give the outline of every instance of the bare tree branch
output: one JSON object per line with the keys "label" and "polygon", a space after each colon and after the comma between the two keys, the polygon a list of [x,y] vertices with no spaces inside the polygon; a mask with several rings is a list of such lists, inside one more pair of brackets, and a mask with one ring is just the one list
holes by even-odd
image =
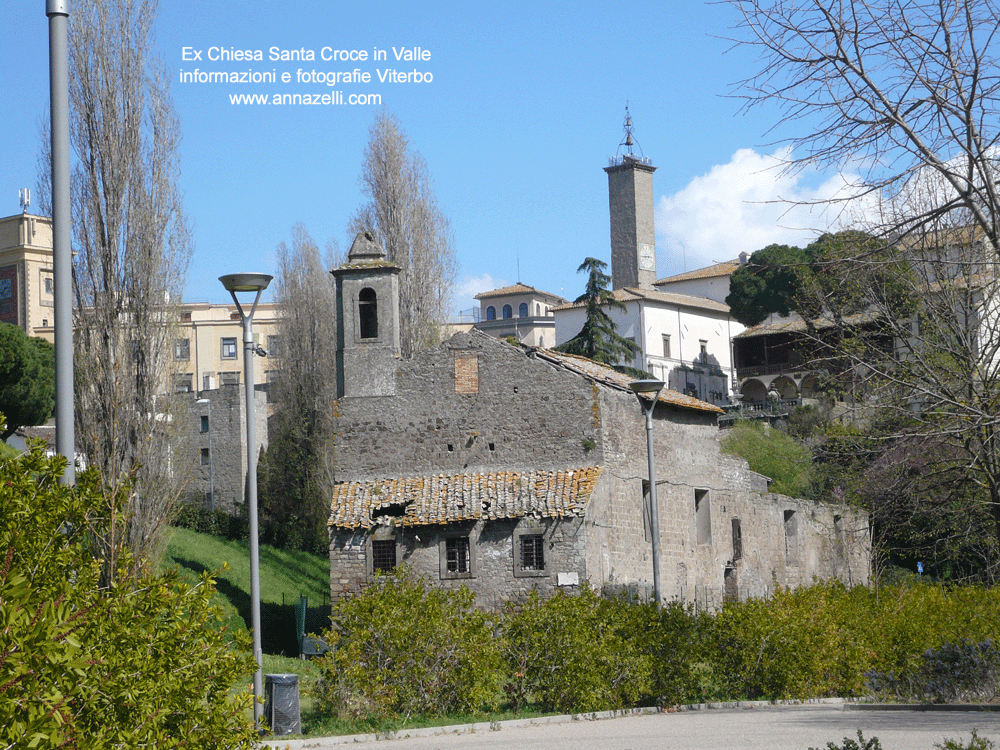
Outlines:
{"label": "bare tree branch", "polygon": [[781,124],[793,123],[803,131],[785,141],[794,148],[787,169],[832,168],[861,175],[840,201],[867,194],[877,198],[879,205],[891,207],[929,179],[940,185],[940,200],[916,213],[890,209],[878,216],[868,216],[865,229],[879,236],[897,238],[922,228],[944,213],[959,212],[963,223],[976,225],[995,252],[1000,246],[1000,198],[997,188],[998,139],[1000,135],[1000,73],[994,48],[1000,16],[995,0],[749,0],[730,0],[742,15],[737,42],[759,49],[759,70],[738,84],[748,107],[777,103],[782,112]]}
{"label": "bare tree branch", "polygon": [[396,118],[383,111],[377,115],[370,129],[360,183],[363,193],[369,200],[351,219],[348,229],[352,236],[360,231],[371,231],[385,249],[388,260],[402,268],[400,279],[401,356],[408,357],[415,351],[433,345],[438,341],[440,328],[447,320],[457,268],[450,223],[438,205],[426,163],[419,153],[411,152],[406,136]]}
{"label": "bare tree branch", "polygon": [[177,494],[180,454],[171,458],[171,435],[181,416],[171,409],[169,367],[174,324],[192,245],[177,186],[180,128],[169,94],[168,76],[154,46],[153,27],[158,5],[155,0],[79,0],[71,17],[70,82],[70,138],[76,161],[71,191],[74,204],[76,369],[76,435],[90,465],[98,467],[108,493],[130,488],[129,516],[121,523],[137,559],[155,559]]}

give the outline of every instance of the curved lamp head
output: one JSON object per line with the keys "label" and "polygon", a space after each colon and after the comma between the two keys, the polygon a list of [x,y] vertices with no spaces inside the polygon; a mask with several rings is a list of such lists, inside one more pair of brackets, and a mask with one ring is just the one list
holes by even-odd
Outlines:
{"label": "curved lamp head", "polygon": [[665,385],[664,381],[653,379],[634,380],[629,385],[630,389],[637,394],[646,393],[651,393],[655,394],[662,390]]}
{"label": "curved lamp head", "polygon": [[232,293],[241,292],[258,292],[266,289],[273,278],[272,275],[257,273],[243,273],[239,274],[230,274],[219,277],[220,281],[226,289]]}

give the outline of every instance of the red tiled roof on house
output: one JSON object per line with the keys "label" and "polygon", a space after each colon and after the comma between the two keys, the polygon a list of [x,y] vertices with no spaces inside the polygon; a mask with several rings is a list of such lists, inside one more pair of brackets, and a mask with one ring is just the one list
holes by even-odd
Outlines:
{"label": "red tiled roof on house", "polygon": [[[548,350],[534,349],[531,356],[565,367],[597,382],[623,390],[630,391],[629,385],[635,378],[589,359],[579,356]],[[665,388],[659,394],[658,401],[680,407],[721,414],[724,410],[716,406],[676,391]]]}
{"label": "red tiled roof on house", "polygon": [[378,524],[380,518],[390,519],[395,525],[408,526],[442,524],[457,521],[485,519],[510,519],[528,516],[557,518],[582,515],[602,471],[600,465],[567,470],[503,471],[470,474],[419,476],[361,482],[348,482],[335,485],[329,527],[369,529]]}
{"label": "red tiled roof on house", "polygon": [[709,278],[714,278],[731,275],[739,268],[741,264],[739,259],[719,263],[706,267],[686,272],[655,281],[655,285],[676,282]]}
{"label": "red tiled roof on house", "polygon": [[564,300],[560,296],[539,290],[531,286],[518,282],[517,284],[502,288],[479,293],[474,298],[479,300],[516,294],[539,294],[557,300]]}
{"label": "red tiled roof on house", "polygon": [[[730,309],[727,305],[707,298],[634,288],[622,288],[612,291],[616,300],[626,303],[637,300],[646,300],[680,306],[713,311],[728,314]],[[587,302],[572,302],[552,309],[557,310],[566,310],[586,307]]]}

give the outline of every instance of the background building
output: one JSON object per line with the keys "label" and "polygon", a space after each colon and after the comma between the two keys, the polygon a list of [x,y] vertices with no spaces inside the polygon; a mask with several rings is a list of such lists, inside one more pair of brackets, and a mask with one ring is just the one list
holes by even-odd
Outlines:
{"label": "background building", "polygon": [[52,342],[54,337],[53,239],[51,218],[24,213],[0,219],[0,321],[19,326],[27,335],[42,337]]}
{"label": "background building", "polygon": [[559,296],[538,290],[519,282],[514,285],[478,294],[475,298],[481,302],[480,317],[474,327],[496,338],[514,337],[521,344],[546,348],[555,345],[556,337],[553,308],[565,304],[566,300]]}

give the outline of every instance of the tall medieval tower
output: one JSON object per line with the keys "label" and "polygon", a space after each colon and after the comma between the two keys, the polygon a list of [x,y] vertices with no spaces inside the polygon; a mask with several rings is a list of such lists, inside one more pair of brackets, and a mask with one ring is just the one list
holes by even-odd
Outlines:
{"label": "tall medieval tower", "polygon": [[609,166],[605,168],[609,185],[610,231],[612,254],[612,288],[636,287],[647,290],[653,290],[656,279],[654,204],[652,175],[655,169],[648,157],[635,154],[632,122],[627,107],[624,125],[625,137],[619,147],[617,155],[609,160]]}

